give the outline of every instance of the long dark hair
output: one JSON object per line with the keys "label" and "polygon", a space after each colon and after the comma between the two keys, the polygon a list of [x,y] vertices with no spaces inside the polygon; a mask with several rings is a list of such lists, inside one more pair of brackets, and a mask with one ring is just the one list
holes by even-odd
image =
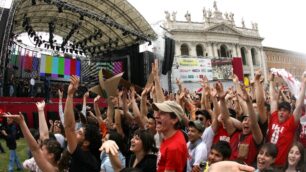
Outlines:
{"label": "long dark hair", "polygon": [[297,170],[295,171],[301,172],[305,172],[304,157],[305,156],[304,153],[304,146],[299,142],[294,142],[290,148],[288,153],[287,158],[286,164],[284,168],[284,172],[288,167],[289,165],[288,161],[288,157],[289,153],[292,148],[292,147],[297,146],[298,149],[301,155],[299,162],[297,164],[295,169]]}
{"label": "long dark hair", "polygon": [[156,144],[154,138],[154,137],[149,131],[141,129],[139,129],[135,131],[134,136],[138,136],[142,142],[144,151],[146,154],[151,153],[149,152],[155,153],[159,150],[156,148]]}

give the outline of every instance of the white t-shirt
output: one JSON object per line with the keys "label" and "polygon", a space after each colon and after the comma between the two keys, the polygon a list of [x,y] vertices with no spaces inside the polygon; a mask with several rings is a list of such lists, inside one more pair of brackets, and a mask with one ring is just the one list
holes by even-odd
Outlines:
{"label": "white t-shirt", "polygon": [[192,170],[192,166],[194,165],[198,165],[202,162],[206,162],[207,160],[207,150],[206,145],[203,141],[199,143],[194,149],[190,149],[189,147],[191,143],[189,142],[187,143],[188,153],[189,155],[187,161],[187,168],[186,172],[191,172]]}
{"label": "white t-shirt", "polygon": [[207,157],[210,152],[213,140],[213,139],[215,135],[214,131],[213,131],[211,126],[207,127],[209,128],[206,128],[202,135],[202,137],[201,137],[203,142],[206,144],[207,150]]}

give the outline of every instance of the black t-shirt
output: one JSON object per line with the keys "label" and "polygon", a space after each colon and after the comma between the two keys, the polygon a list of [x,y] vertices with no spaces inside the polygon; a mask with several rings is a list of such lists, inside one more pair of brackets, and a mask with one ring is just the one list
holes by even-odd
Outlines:
{"label": "black t-shirt", "polygon": [[17,128],[15,125],[16,124],[12,124],[8,125],[5,129],[5,130],[8,135],[6,138],[6,142],[7,146],[10,150],[15,150],[17,146],[16,142]]}
{"label": "black t-shirt", "polygon": [[78,145],[76,149],[72,154],[72,157],[70,166],[69,171],[72,172],[100,172],[100,166],[96,158],[88,151],[83,151]]}
{"label": "black t-shirt", "polygon": [[[157,156],[153,154],[149,154],[145,155],[143,159],[135,166],[135,168],[140,169],[144,172],[156,172]],[[134,156],[136,155],[132,155],[131,159],[129,163],[129,167],[132,167],[136,157]]]}

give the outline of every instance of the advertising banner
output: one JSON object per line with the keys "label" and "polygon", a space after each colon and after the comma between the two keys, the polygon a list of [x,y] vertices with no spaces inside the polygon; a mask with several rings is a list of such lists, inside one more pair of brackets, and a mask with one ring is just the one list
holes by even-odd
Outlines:
{"label": "advertising banner", "polygon": [[172,75],[173,79],[172,80],[174,83],[176,78],[180,79],[183,82],[198,82],[205,76],[210,80],[214,79],[213,78],[212,66],[211,59],[191,58],[176,58],[175,66],[174,64],[173,67]]}

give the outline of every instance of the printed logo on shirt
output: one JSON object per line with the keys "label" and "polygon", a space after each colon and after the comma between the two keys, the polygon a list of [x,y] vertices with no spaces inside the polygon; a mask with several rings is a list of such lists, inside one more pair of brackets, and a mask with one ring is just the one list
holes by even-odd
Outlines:
{"label": "printed logo on shirt", "polygon": [[230,137],[226,136],[220,136],[220,141],[223,141],[230,142]]}
{"label": "printed logo on shirt", "polygon": [[281,127],[276,124],[273,124],[272,127],[273,132],[272,135],[270,142],[274,144],[276,144],[278,142],[279,136],[283,131],[284,129],[284,127]]}

